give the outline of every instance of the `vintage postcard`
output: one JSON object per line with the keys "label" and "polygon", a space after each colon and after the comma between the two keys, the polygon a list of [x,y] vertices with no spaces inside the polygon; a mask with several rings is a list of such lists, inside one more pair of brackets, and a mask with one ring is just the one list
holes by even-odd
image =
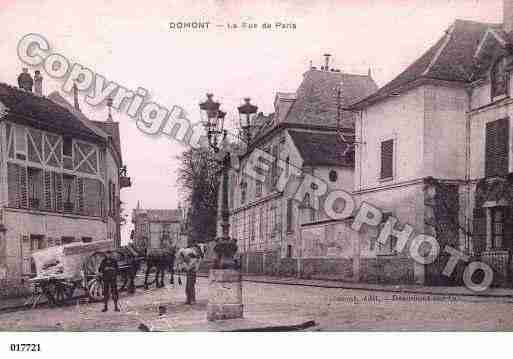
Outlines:
{"label": "vintage postcard", "polygon": [[513,72],[513,1],[274,0],[151,1],[90,0],[86,2],[1,0],[0,83],[0,329],[7,353],[43,351],[41,342],[8,340],[11,332],[134,332],[142,339],[144,332],[513,331]]}

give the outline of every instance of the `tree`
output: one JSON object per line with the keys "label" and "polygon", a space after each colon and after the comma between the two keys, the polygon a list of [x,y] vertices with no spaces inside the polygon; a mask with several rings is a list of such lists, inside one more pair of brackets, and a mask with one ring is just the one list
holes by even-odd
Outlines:
{"label": "tree", "polygon": [[178,171],[177,182],[185,191],[189,209],[187,216],[187,234],[192,242],[204,242],[216,238],[217,220],[218,177],[221,167],[210,149],[200,147],[197,149],[191,148],[185,151],[178,157],[180,164]]}

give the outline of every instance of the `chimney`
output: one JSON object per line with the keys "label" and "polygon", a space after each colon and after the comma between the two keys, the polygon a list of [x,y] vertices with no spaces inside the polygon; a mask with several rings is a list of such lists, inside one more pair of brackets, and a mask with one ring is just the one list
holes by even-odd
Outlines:
{"label": "chimney", "polygon": [[34,80],[34,90],[37,95],[42,96],[43,96],[43,91],[42,86],[43,78],[41,75],[39,70],[37,70],[35,71]]}
{"label": "chimney", "polygon": [[503,28],[506,33],[510,33],[513,29],[513,0],[503,0]]}
{"label": "chimney", "polygon": [[73,86],[74,105],[74,106],[77,111],[81,111],[80,110],[78,99],[78,89],[76,85],[76,83],[74,83]]}
{"label": "chimney", "polygon": [[32,76],[28,73],[28,69],[27,68],[23,68],[21,74],[17,77],[19,87],[24,90],[30,92],[32,92],[32,88],[34,83]]}
{"label": "chimney", "polygon": [[368,69],[368,77],[371,77],[372,76],[372,72],[370,66]]}
{"label": "chimney", "polygon": [[325,60],[325,64],[324,69],[325,71],[329,71],[329,63],[331,55],[329,54],[324,54]]}

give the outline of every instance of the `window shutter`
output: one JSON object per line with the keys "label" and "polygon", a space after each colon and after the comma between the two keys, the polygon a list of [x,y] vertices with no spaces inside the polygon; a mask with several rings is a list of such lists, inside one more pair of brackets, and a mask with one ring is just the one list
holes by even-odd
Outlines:
{"label": "window shutter", "polygon": [[52,173],[48,171],[44,171],[44,191],[45,205],[45,209],[50,210],[52,210],[52,185],[51,181]]}
{"label": "window shutter", "polygon": [[19,171],[19,189],[20,187],[19,199],[20,207],[23,208],[27,208],[28,204],[27,185],[27,167],[24,166],[20,166]]}
{"label": "window shutter", "polygon": [[76,178],[77,198],[77,209],[78,213],[83,214],[84,210],[84,182],[83,178],[79,177]]}
{"label": "window shutter", "polygon": [[394,143],[393,139],[392,139],[381,142],[381,179],[389,178],[393,178],[393,157]]}
{"label": "window shutter", "polygon": [[105,216],[105,190],[104,185],[102,182],[98,181],[99,189],[99,201],[98,205],[100,216]]}
{"label": "window shutter", "polygon": [[292,220],[293,217],[292,212],[293,208],[292,203],[293,205],[292,199],[287,199],[287,231],[291,233],[293,225]]}
{"label": "window shutter", "polygon": [[273,163],[272,164],[272,173],[271,178],[272,176],[272,182],[271,182],[273,187],[276,186],[278,178],[278,146],[276,145],[275,144],[272,148]]}
{"label": "window shutter", "polygon": [[486,139],[485,162],[485,177],[506,175],[508,173],[509,161],[509,119],[501,119],[486,124]]}
{"label": "window shutter", "polygon": [[109,180],[108,187],[108,215],[111,216],[112,216],[113,210],[112,203],[113,205],[112,193],[113,195],[112,186],[112,181]]}
{"label": "window shutter", "polygon": [[54,172],[53,175],[53,184],[54,202],[55,200],[54,207],[55,211],[61,212],[62,210],[62,192],[63,188],[62,183],[62,175]]}
{"label": "window shutter", "polygon": [[16,208],[20,206],[19,197],[19,165],[11,163],[8,163],[7,167],[8,169],[8,194],[9,206]]}

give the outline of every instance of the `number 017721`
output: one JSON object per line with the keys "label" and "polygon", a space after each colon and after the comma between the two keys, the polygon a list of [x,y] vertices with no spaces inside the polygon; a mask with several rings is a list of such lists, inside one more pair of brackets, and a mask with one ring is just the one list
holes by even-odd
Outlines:
{"label": "number 017721", "polygon": [[10,344],[10,351],[15,352],[40,352],[41,348],[40,344]]}

